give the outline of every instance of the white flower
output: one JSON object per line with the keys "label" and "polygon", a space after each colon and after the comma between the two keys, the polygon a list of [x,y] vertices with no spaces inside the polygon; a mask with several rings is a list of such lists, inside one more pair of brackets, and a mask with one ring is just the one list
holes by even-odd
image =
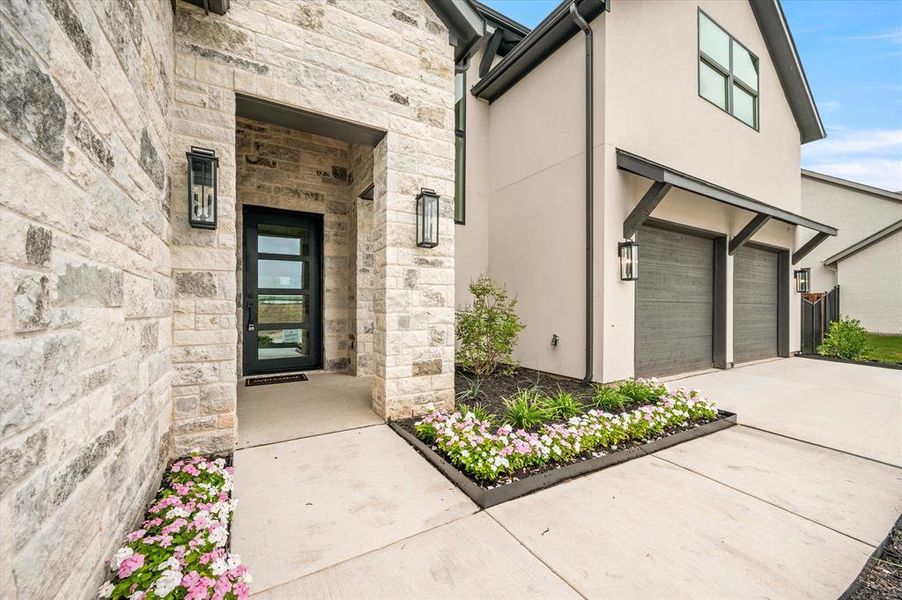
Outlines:
{"label": "white flower", "polygon": [[228,535],[228,531],[224,527],[218,526],[212,530],[209,536],[209,540],[215,544],[215,546],[220,547],[225,545]]}
{"label": "white flower", "polygon": [[98,594],[98,598],[110,598],[112,594],[114,589],[114,585],[109,581],[105,582],[99,589]]}
{"label": "white flower", "polygon": [[238,567],[242,564],[240,555],[236,554],[230,554],[227,559],[226,563],[228,570],[232,570]]}
{"label": "white flower", "polygon": [[157,567],[157,570],[163,571],[164,570],[180,570],[181,566],[178,560],[171,556]]}
{"label": "white flower", "polygon": [[119,568],[123,560],[133,555],[134,551],[129,547],[125,546],[118,549],[114,555],[112,562],[115,566],[114,568],[117,569]]}
{"label": "white flower", "polygon": [[157,580],[155,584],[154,591],[157,596],[162,597],[166,596],[179,585],[182,579],[182,573],[177,570],[166,570]]}
{"label": "white flower", "polygon": [[146,593],[140,590],[135,592],[129,596],[129,600],[144,600],[146,597]]}
{"label": "white flower", "polygon": [[213,562],[211,569],[213,574],[218,577],[227,571],[228,569],[226,561],[221,558]]}

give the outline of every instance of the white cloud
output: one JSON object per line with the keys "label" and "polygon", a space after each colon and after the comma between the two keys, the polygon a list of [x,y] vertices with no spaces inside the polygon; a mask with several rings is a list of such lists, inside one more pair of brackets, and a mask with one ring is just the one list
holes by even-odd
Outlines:
{"label": "white cloud", "polygon": [[817,106],[821,114],[831,113],[841,108],[841,104],[839,101],[827,100],[829,101],[818,102]]}
{"label": "white cloud", "polygon": [[816,171],[893,191],[902,190],[902,129],[852,130],[840,127],[828,128],[828,138],[805,145],[802,149],[802,162],[804,167]]}

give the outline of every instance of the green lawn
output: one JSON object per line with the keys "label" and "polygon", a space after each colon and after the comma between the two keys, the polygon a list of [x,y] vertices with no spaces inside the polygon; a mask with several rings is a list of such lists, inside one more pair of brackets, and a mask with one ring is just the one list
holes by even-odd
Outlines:
{"label": "green lawn", "polygon": [[864,355],[866,360],[874,360],[887,363],[902,363],[902,335],[887,335],[867,334],[873,349]]}

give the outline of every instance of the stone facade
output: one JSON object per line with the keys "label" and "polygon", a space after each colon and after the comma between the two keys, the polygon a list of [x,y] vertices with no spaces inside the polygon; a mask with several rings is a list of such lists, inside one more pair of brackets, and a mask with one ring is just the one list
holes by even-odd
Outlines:
{"label": "stone facade", "polygon": [[0,217],[0,547],[0,598],[86,598],[100,583],[103,561],[154,493],[170,450],[172,293],[170,271],[168,120],[173,101],[173,14],[169,0],[135,2],[55,0],[36,1],[2,0],[0,4]]}
{"label": "stone facade", "polygon": [[[453,404],[454,233],[453,220],[453,53],[446,28],[423,0],[338,1],[232,0],[229,12],[221,17],[178,0],[0,0],[0,220],[0,380],[0,598],[91,597],[103,574],[102,564],[153,494],[166,459],[192,451],[229,452],[235,446],[237,386],[240,372],[238,295],[241,269],[240,204],[257,203],[325,213],[326,226],[325,356],[327,369],[373,375],[373,408],[386,418],[409,416],[432,403]],[[236,119],[236,94],[245,94],[385,131],[373,149]],[[215,149],[219,158],[218,228],[211,231],[188,227],[185,153],[192,145]],[[442,194],[441,244],[432,250],[415,247],[415,198],[421,186]],[[311,148],[274,169],[265,166],[266,142],[285,150]],[[357,198],[370,181],[375,184],[374,201]]]}
{"label": "stone facade", "polygon": [[[269,100],[386,131],[370,161],[376,188],[373,203],[355,200],[351,216],[365,226],[355,229],[354,291],[350,297],[325,299],[337,302],[334,315],[346,311],[326,332],[327,345],[353,369],[374,375],[374,409],[383,416],[396,417],[423,410],[428,403],[453,403],[453,56],[446,29],[423,0],[380,2],[264,2],[233,0],[226,16],[205,15],[201,9],[179,2],[175,20],[175,78],[170,151],[172,156],[172,266],[174,283],[173,394],[177,409],[174,427],[176,451],[231,449],[235,435],[238,323],[236,311],[238,259],[240,253],[237,186],[240,181],[236,151],[235,93]],[[215,149],[219,158],[219,227],[214,231],[191,230],[187,225],[184,151],[193,145]],[[442,242],[437,249],[416,249],[414,198],[421,187],[431,187],[443,196]],[[349,344],[363,344],[362,365]],[[363,230],[369,246],[358,243]]]}

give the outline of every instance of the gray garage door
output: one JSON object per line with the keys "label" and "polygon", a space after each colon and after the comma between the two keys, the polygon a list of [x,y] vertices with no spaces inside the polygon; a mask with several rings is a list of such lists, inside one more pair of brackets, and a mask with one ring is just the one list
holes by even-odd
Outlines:
{"label": "gray garage door", "polygon": [[642,227],[636,235],[639,246],[639,276],[636,289],[635,336],[635,370],[637,376],[657,376],[698,370],[712,367],[713,291],[713,240],[661,229]]}
{"label": "gray garage door", "polygon": [[734,309],[733,332],[734,363],[744,362],[778,356],[777,306],[778,292],[778,253],[743,245],[734,255],[733,279],[734,283],[733,292]]}

